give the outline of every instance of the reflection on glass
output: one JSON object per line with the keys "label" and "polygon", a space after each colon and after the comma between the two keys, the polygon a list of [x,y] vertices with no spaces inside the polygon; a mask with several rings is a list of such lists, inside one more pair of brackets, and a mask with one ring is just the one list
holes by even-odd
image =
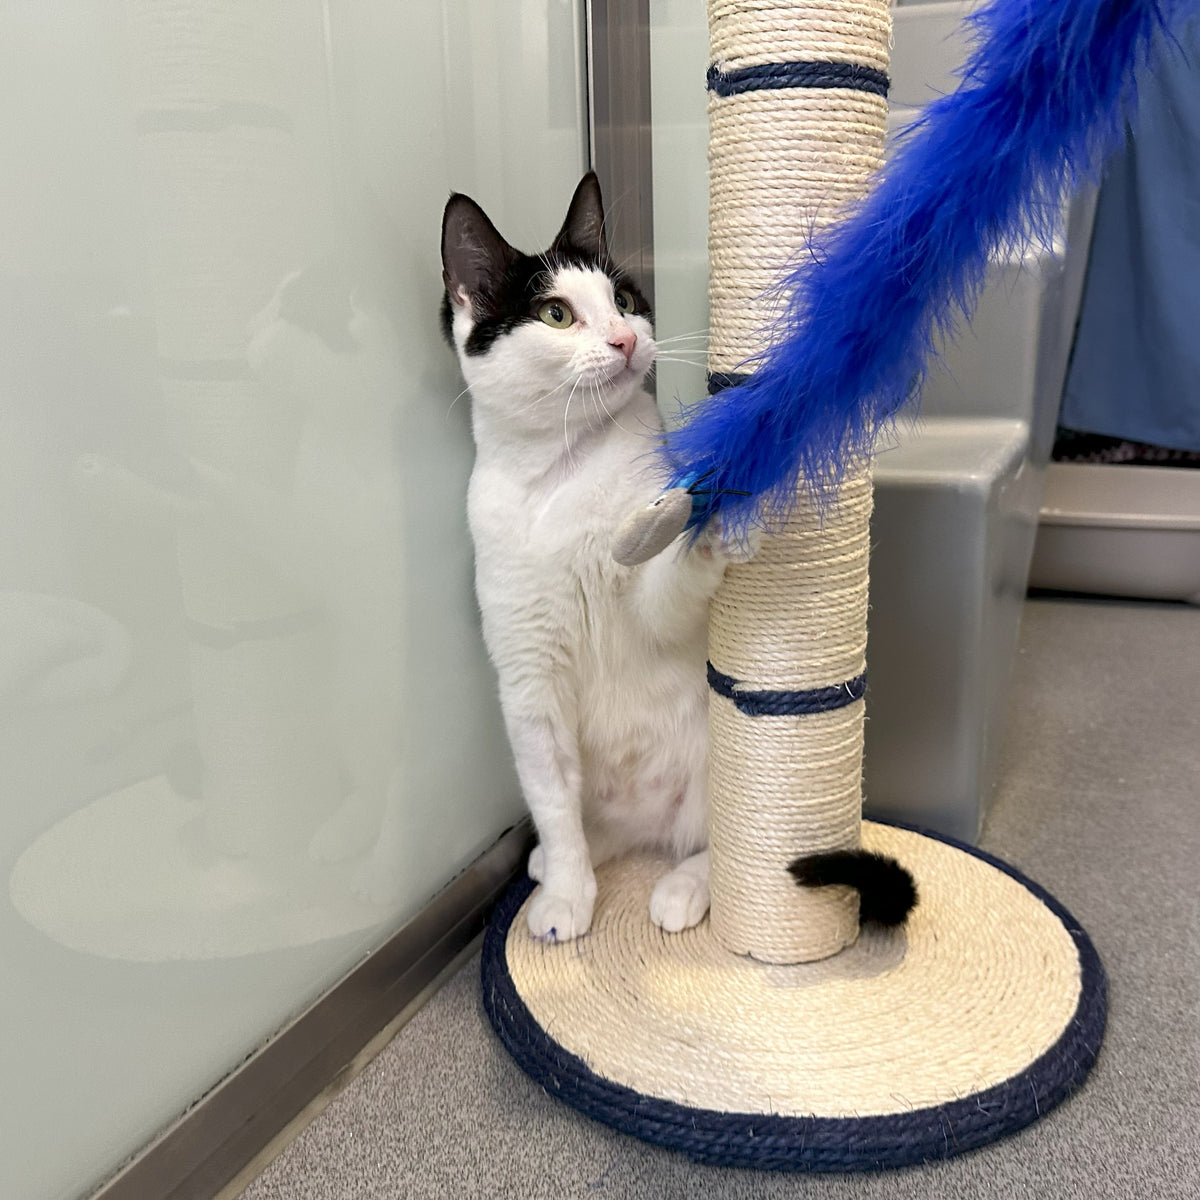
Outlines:
{"label": "reflection on glass", "polygon": [[688,0],[650,0],[652,142],[654,167],[654,235],[656,330],[660,353],[656,370],[658,403],[666,421],[676,421],[679,411],[707,396],[705,367],[709,313],[707,297],[708,275],[707,238],[708,212],[707,144],[708,130],[705,73],[708,63],[708,32],[705,8]]}
{"label": "reflection on glass", "polygon": [[396,5],[393,0],[122,0],[70,0],[68,14],[35,4],[0,8],[0,156],[24,165],[0,186],[0,677],[0,874],[9,903],[0,907],[0,1042],[10,1086],[0,1100],[0,1194],[36,1199],[82,1194],[430,897],[522,813],[477,624],[463,502],[472,449],[455,364],[437,334],[439,212],[451,188],[486,197],[504,225],[542,245],[582,167],[579,11],[567,0]]}

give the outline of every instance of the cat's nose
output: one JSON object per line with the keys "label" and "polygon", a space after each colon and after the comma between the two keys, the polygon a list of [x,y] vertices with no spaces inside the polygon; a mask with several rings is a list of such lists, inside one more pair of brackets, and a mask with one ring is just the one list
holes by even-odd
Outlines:
{"label": "cat's nose", "polygon": [[609,345],[622,351],[627,364],[630,362],[637,340],[637,335],[626,323],[621,326],[615,326],[611,329],[607,340]]}

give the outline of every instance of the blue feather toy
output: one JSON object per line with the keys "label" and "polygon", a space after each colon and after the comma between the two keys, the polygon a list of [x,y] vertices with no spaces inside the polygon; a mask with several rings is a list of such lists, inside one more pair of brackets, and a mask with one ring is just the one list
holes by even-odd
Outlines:
{"label": "blue feather toy", "polygon": [[720,509],[726,529],[736,534],[758,520],[771,524],[790,511],[801,479],[819,506],[834,495],[847,464],[870,453],[878,434],[918,389],[935,342],[973,309],[992,254],[1052,236],[1066,190],[1095,175],[1120,142],[1133,98],[1133,72],[1147,57],[1152,43],[1193,10],[1198,0],[994,0],[971,16],[977,43],[955,92],[931,102],[911,127],[859,206],[813,243],[804,263],[782,282],[789,309],[774,332],[774,345],[749,363],[751,378],[694,407],[687,423],[669,435],[662,453],[673,487],[689,488],[693,502],[690,526],[697,530]]}

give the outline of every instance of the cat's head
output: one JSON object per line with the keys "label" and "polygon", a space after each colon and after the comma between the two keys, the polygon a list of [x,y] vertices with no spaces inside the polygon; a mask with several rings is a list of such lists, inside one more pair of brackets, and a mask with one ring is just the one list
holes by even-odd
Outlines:
{"label": "cat's head", "polygon": [[446,289],[442,311],[443,331],[457,352],[475,403],[525,429],[564,430],[568,425],[592,425],[604,414],[614,416],[637,392],[656,355],[649,305],[633,281],[613,265],[607,254],[601,193],[596,174],[589,172],[577,187],[562,228],[547,251],[532,256],[512,248],[473,199],[455,193],[445,207],[442,232],[443,277]]}

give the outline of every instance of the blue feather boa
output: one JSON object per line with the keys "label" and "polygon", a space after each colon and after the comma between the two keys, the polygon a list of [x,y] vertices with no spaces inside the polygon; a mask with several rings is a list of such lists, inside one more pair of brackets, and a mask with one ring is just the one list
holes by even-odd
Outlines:
{"label": "blue feather boa", "polygon": [[1156,38],[1192,10],[1197,0],[993,0],[972,16],[977,43],[955,92],[932,102],[908,130],[864,201],[847,218],[819,237],[802,265],[782,282],[790,304],[768,350],[751,362],[752,377],[691,410],[689,421],[670,435],[662,452],[675,487],[700,479],[692,524],[699,527],[720,508],[723,520],[734,532],[757,520],[774,521],[791,509],[801,479],[819,505],[832,497],[848,463],[870,453],[878,433],[918,389],[935,340],[972,312],[991,254],[1052,236],[1066,190],[1095,173],[1120,142],[1133,95],[1133,73]]}

